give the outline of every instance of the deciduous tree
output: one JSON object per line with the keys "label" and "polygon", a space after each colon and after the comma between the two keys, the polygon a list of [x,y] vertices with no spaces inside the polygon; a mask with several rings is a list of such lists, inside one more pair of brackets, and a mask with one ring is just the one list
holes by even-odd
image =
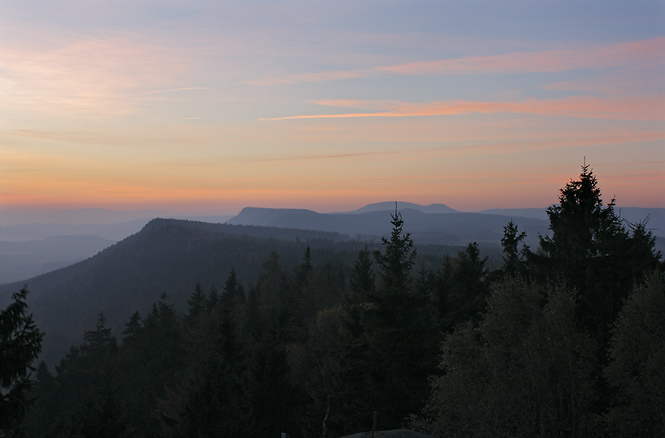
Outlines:
{"label": "deciduous tree", "polygon": [[646,283],[635,288],[623,307],[614,328],[610,349],[610,361],[604,373],[611,387],[616,390],[616,400],[605,418],[607,430],[610,436],[622,436],[646,437],[665,436],[665,286],[662,276],[656,274],[651,276]]}

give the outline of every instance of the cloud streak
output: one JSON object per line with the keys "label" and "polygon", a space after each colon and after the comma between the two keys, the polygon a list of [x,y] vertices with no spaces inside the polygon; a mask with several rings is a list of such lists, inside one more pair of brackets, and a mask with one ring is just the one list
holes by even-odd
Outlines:
{"label": "cloud streak", "polygon": [[265,120],[324,119],[378,117],[409,117],[454,115],[474,113],[485,114],[519,113],[536,115],[621,120],[652,120],[661,121],[665,120],[665,103],[661,97],[619,97],[606,99],[589,96],[576,96],[562,99],[529,99],[521,102],[505,101],[492,102],[472,101],[455,101],[431,102],[419,104],[389,101],[384,102],[370,101],[365,105],[363,101],[345,100],[317,101],[320,105],[336,107],[380,109],[384,111],[358,112],[335,114],[317,114],[288,116],[260,119]]}
{"label": "cloud streak", "polygon": [[[238,159],[238,162],[288,162],[295,163],[303,161],[338,160],[361,160],[370,159],[374,161],[379,158],[385,161],[417,161],[438,158],[516,154],[532,151],[540,151],[588,147],[600,147],[610,145],[665,140],[665,132],[655,132],[625,133],[615,133],[605,136],[563,138],[546,140],[528,141],[521,140],[515,141],[492,142],[478,145],[462,145],[404,150],[380,151],[370,151],[350,153],[332,153],[291,155],[275,157]],[[216,166],[219,163],[207,162],[198,164],[203,167]]]}
{"label": "cloud streak", "polygon": [[[52,115],[55,107],[59,116],[75,115],[89,117],[126,115],[136,113],[137,101],[131,99],[132,95],[162,93],[198,89],[203,87],[167,88],[188,70],[189,55],[182,50],[150,43],[135,35],[125,35],[100,37],[77,36],[55,40],[51,45],[32,46],[28,44],[14,43],[0,47],[0,68],[5,76],[0,86],[4,105],[16,112],[31,114],[45,112]],[[161,86],[166,89],[140,93],[149,86],[153,88]]]}
{"label": "cloud streak", "polygon": [[182,87],[184,88],[180,88],[161,90],[151,91],[140,93],[138,94],[156,94],[165,93],[176,92],[194,90],[204,90],[208,88],[204,87]]}
{"label": "cloud streak", "polygon": [[663,64],[665,57],[665,36],[649,39],[592,47],[576,47],[569,49],[521,52],[487,56],[476,56],[399,64],[369,68],[338,70],[290,75],[246,81],[244,83],[262,86],[267,86],[313,82],[322,82],[390,75],[415,76],[475,74],[545,73],[590,69],[596,69],[632,65],[638,63]]}

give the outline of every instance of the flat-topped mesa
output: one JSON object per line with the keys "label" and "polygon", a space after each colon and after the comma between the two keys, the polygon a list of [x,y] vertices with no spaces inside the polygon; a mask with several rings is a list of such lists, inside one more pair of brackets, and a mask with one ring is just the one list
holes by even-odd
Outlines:
{"label": "flat-topped mesa", "polygon": [[263,226],[271,226],[275,220],[287,215],[310,216],[316,216],[320,214],[314,211],[305,209],[264,208],[258,207],[244,207],[237,216],[227,221],[226,224],[239,224]]}

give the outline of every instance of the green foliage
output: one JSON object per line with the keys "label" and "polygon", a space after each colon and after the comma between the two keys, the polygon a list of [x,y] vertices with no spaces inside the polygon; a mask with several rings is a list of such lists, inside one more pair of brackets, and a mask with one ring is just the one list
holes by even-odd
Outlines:
{"label": "green foliage", "polygon": [[624,305],[615,325],[610,348],[610,362],[604,372],[609,384],[617,391],[616,401],[605,417],[606,427],[610,436],[652,437],[665,435],[665,287],[662,276],[654,273],[643,285],[636,287]]}
{"label": "green foliage", "polygon": [[21,434],[21,424],[30,403],[26,396],[31,386],[30,373],[34,369],[31,365],[40,353],[43,335],[33,322],[32,315],[27,314],[28,305],[25,299],[29,291],[25,287],[12,295],[13,302],[5,309],[0,312],[0,436],[13,436]]}
{"label": "green foliage", "polygon": [[515,437],[588,436],[592,423],[588,408],[594,398],[590,383],[593,361],[593,345],[586,335],[575,329],[575,297],[564,289],[552,287],[546,289],[528,285],[519,279],[507,279],[504,283],[494,288],[489,300],[488,309],[477,328],[468,323],[459,326],[444,342],[441,364],[443,375],[433,380],[431,397],[425,410],[425,420],[416,423],[438,436],[465,436],[469,437],[498,436]]}
{"label": "green foliage", "polygon": [[[599,418],[603,414],[607,433],[618,436],[654,436],[663,433],[663,357],[662,285],[640,288],[626,305],[616,326],[610,351],[611,360],[603,375],[611,326],[633,285],[642,281],[647,273],[663,267],[654,248],[655,240],[642,223],[627,227],[614,210],[614,201],[604,208],[596,179],[588,166],[584,166],[579,181],[572,181],[561,190],[560,204],[548,208],[551,235],[540,237],[540,250],[535,253],[518,247],[525,236],[511,221],[504,229],[504,273],[493,278],[504,279],[494,287],[482,317],[475,319],[481,300],[473,301],[465,291],[481,285],[482,271],[472,250],[444,262],[443,268],[435,278],[435,297],[445,327],[457,327],[444,341],[441,376],[433,380],[432,393],[423,416],[414,424],[437,435],[448,436],[602,436]],[[475,311],[451,311],[467,307]]]}

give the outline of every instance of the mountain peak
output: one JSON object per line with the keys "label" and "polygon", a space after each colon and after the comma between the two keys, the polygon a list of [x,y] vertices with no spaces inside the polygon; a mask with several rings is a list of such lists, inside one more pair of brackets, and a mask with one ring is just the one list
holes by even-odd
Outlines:
{"label": "mountain peak", "polygon": [[226,224],[239,224],[261,226],[276,226],[275,221],[284,217],[285,216],[290,216],[297,215],[298,217],[318,215],[320,214],[312,210],[300,209],[269,208],[253,207],[244,207],[237,216],[227,221]]}
{"label": "mountain peak", "polygon": [[381,211],[395,211],[395,204],[397,204],[398,211],[403,210],[410,209],[429,214],[439,214],[456,213],[458,211],[451,208],[444,204],[432,204],[426,206],[408,202],[398,201],[388,201],[369,204],[357,210],[349,212],[351,214],[357,214]]}

